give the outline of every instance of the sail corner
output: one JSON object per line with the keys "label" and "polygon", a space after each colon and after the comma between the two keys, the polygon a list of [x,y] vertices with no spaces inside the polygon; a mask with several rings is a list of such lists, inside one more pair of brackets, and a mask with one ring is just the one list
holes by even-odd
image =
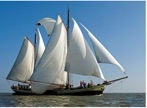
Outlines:
{"label": "sail corner", "polygon": [[40,24],[42,23],[37,23],[38,26],[42,25]]}

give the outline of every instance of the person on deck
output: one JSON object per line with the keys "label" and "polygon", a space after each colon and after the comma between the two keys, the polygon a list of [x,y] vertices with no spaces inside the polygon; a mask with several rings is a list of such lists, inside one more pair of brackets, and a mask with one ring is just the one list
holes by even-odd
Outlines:
{"label": "person on deck", "polygon": [[86,83],[84,81],[83,85],[85,89],[86,87]]}
{"label": "person on deck", "polygon": [[88,89],[90,87],[90,83],[88,83]]}
{"label": "person on deck", "polygon": [[83,83],[84,82],[80,81],[80,87],[82,87]]}

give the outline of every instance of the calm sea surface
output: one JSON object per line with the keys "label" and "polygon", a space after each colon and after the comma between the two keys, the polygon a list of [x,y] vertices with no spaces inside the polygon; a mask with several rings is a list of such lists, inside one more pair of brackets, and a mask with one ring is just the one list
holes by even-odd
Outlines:
{"label": "calm sea surface", "polygon": [[145,93],[106,93],[102,95],[98,96],[46,96],[48,95],[42,96],[37,96],[39,95],[33,96],[21,96],[3,93],[0,93],[0,107],[145,107]]}

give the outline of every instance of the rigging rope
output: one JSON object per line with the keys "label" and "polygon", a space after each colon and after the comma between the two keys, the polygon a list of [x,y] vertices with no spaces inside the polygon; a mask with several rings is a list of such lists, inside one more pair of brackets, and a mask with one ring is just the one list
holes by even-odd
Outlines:
{"label": "rigging rope", "polygon": [[107,92],[109,92],[115,89],[117,88],[115,87],[117,87],[121,84],[123,84],[121,83],[127,79],[125,79],[119,82],[119,83],[112,87],[107,90]]}

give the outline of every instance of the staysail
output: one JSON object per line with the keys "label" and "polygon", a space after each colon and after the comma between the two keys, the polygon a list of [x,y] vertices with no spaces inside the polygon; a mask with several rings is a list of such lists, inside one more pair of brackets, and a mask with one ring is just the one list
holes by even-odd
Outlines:
{"label": "staysail", "polygon": [[38,23],[38,25],[43,25],[46,30],[48,35],[50,35],[52,32],[54,28],[56,21],[54,19],[50,18],[45,18],[41,19]]}
{"label": "staysail", "polygon": [[30,80],[43,84],[44,82],[44,87],[40,92],[40,86],[31,86],[33,91],[33,87],[35,87],[35,91],[34,92],[41,94],[42,91],[42,93],[44,92],[48,89],[50,85],[55,85],[59,86],[61,84],[65,84],[66,82],[67,73],[64,71],[65,67],[65,60],[67,53],[67,36],[66,29],[59,15],[53,31],[51,35],[50,39],[44,52],[39,62],[39,63],[35,69],[35,71],[31,77]]}
{"label": "staysail", "polygon": [[39,61],[40,61],[40,57],[41,58],[43,53],[45,49],[45,46],[40,32],[37,26],[37,34],[39,42],[38,45],[38,49],[37,53],[36,57],[37,55],[36,59],[35,68],[37,66]]}
{"label": "staysail", "polygon": [[94,76],[102,78],[104,81],[105,79],[102,72],[101,71],[101,70],[89,46],[84,38],[82,33],[79,27],[74,19],[73,20],[74,24],[72,34],[72,36],[69,42],[69,46],[67,55],[67,59],[66,63],[68,67],[69,71],[69,72],[82,75],[89,76]]}
{"label": "staysail", "polygon": [[90,38],[95,52],[97,61],[99,63],[108,63],[117,65],[121,70],[121,71],[125,73],[125,70],[123,68],[117,61],[108,51],[95,37],[85,26],[81,24],[87,32]]}
{"label": "staysail", "polygon": [[21,48],[16,60],[11,70],[6,79],[17,81],[22,82],[28,82],[28,80],[32,74],[33,73],[34,65],[34,47],[32,43],[28,40],[29,39],[25,37]]}

